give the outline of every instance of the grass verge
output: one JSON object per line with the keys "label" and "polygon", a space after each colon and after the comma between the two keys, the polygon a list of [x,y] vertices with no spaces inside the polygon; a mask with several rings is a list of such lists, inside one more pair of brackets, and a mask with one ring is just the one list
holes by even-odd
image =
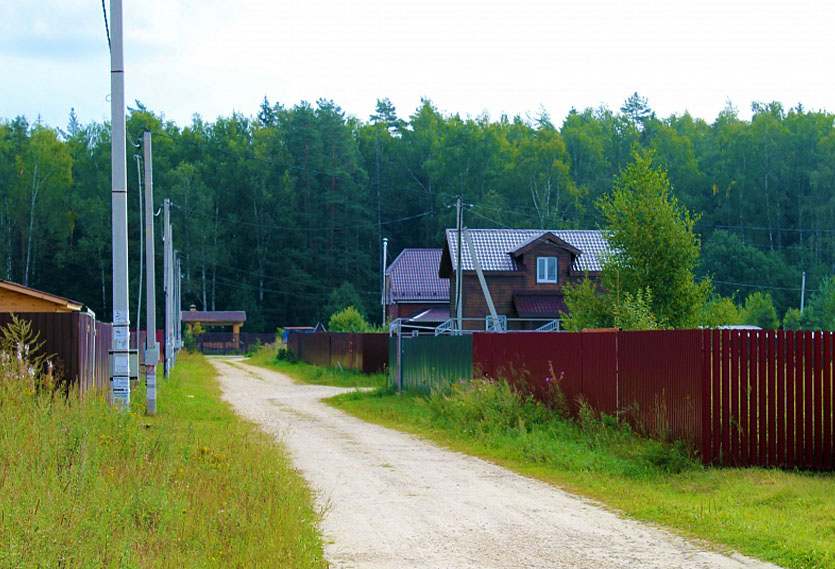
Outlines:
{"label": "grass verge", "polygon": [[248,358],[247,363],[281,372],[302,383],[352,388],[361,387],[379,388],[385,386],[388,380],[387,376],[383,374],[375,374],[365,375],[355,370],[336,367],[323,367],[307,364],[303,362],[294,362],[276,359],[278,351],[275,346],[263,346]]}
{"label": "grass verge", "polygon": [[220,399],[214,370],[202,356],[182,353],[169,381],[160,381],[157,416],[144,416],[144,388],[138,385],[133,392],[130,413],[112,409],[100,398],[54,398],[19,387],[14,370],[0,369],[0,567],[237,567],[326,567],[310,492],[273,439],[239,418]]}
{"label": "grass verge", "polygon": [[759,469],[728,469],[706,468],[692,459],[682,445],[660,443],[637,436],[613,418],[597,417],[586,409],[577,420],[566,420],[539,403],[523,398],[501,383],[474,382],[470,385],[455,386],[450,392],[424,396],[393,393],[390,389],[347,393],[327,400],[330,404],[368,421],[418,434],[457,450],[484,457],[526,475],[533,476],[615,507],[628,516],[670,527],[685,535],[700,538],[785,567],[812,569],[835,567],[835,477],[828,474]]}

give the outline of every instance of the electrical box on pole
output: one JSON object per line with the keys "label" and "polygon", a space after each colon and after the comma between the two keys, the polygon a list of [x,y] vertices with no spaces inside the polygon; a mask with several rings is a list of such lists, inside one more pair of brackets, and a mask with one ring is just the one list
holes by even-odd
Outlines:
{"label": "electrical box on pole", "polygon": [[122,1],[111,0],[111,154],[112,178],[111,193],[112,215],[112,261],[113,267],[112,284],[113,316],[110,376],[113,404],[127,410],[130,404],[130,379],[131,375],[130,356],[127,217],[127,193],[125,113]]}

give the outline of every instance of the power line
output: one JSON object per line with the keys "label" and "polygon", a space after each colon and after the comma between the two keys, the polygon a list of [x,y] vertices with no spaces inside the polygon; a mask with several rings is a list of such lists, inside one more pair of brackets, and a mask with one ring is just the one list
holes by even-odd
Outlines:
{"label": "power line", "polygon": [[108,44],[109,51],[112,51],[108,20],[106,11],[105,0],[102,0],[102,7],[105,27]]}

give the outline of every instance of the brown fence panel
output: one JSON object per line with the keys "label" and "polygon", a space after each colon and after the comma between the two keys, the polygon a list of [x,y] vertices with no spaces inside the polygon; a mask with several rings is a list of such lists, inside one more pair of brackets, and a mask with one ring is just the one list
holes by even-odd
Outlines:
{"label": "brown fence panel", "polygon": [[548,383],[545,379],[550,377],[552,381],[558,382],[563,392],[575,411],[577,397],[583,394],[583,348],[582,333],[571,333],[565,332],[555,333],[522,332],[509,334],[473,333],[473,366],[476,372],[486,373],[489,377],[502,378],[516,384],[526,384],[528,389],[539,397],[545,397]]}
{"label": "brown fence panel", "polygon": [[603,332],[585,332],[581,333],[582,351],[582,392],[585,399],[592,408],[599,412],[614,415],[618,409],[618,355],[620,334],[615,331],[605,331]]}
{"label": "brown fence panel", "polygon": [[330,354],[330,347],[331,341],[330,334],[326,333],[315,333],[299,335],[301,357],[303,361],[309,364],[322,366],[326,367],[331,365]]}
{"label": "brown fence panel", "polygon": [[688,441],[695,445],[701,440],[703,415],[702,402],[703,380],[702,332],[698,330],[622,332],[618,334],[618,404],[621,411],[634,410],[635,421],[652,434],[670,435],[674,438]]}
{"label": "brown fence panel", "polygon": [[328,333],[326,334],[319,334],[330,336],[330,366],[339,366],[348,369],[352,368],[352,353],[353,341],[352,334],[348,333]]}
{"label": "brown fence panel", "polygon": [[384,372],[389,366],[389,356],[388,335],[381,333],[366,333],[362,335],[362,358],[361,369],[364,374],[380,373]]}

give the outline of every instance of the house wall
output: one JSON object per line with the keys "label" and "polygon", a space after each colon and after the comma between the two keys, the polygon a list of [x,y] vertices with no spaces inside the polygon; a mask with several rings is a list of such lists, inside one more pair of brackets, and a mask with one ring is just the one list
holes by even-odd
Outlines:
{"label": "house wall", "polygon": [[33,313],[56,312],[73,312],[65,306],[60,305],[44,300],[4,289],[0,289],[0,312],[28,312]]}

